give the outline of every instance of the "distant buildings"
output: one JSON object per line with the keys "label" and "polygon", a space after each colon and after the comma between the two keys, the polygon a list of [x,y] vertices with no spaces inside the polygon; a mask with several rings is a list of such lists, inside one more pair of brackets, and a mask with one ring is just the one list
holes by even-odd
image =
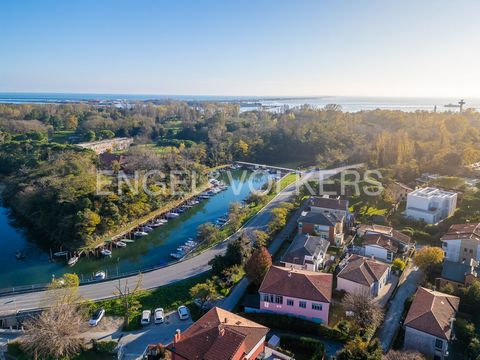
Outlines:
{"label": "distant buildings", "polygon": [[330,304],[332,297],[332,291],[333,275],[331,274],[292,269],[284,267],[272,266],[267,273],[259,289],[260,299],[260,311],[294,316],[319,323],[328,324],[328,320]]}
{"label": "distant buildings", "polygon": [[404,184],[403,184],[399,182],[392,182],[392,183],[388,185],[388,189],[391,191],[392,195],[395,200],[395,202],[405,201],[407,198],[408,193],[409,193],[414,190],[413,189]]}
{"label": "distant buildings", "polygon": [[379,296],[383,287],[385,287],[389,281],[391,276],[391,268],[386,264],[376,260],[356,255],[352,255],[343,269],[337,274],[337,290],[342,290],[348,293],[365,293],[374,298]]}
{"label": "distant buildings", "polygon": [[307,234],[298,234],[295,238],[285,254],[282,258],[282,261],[285,265],[285,267],[293,268],[303,270],[318,271],[322,268],[327,256],[327,251],[330,244],[329,240],[323,238],[318,236],[314,236]]}
{"label": "distant buildings", "polygon": [[82,143],[77,144],[77,146],[95,151],[97,154],[101,154],[108,151],[114,152],[112,151],[126,150],[133,142],[133,138],[114,138],[112,139]]}
{"label": "distant buildings", "polygon": [[426,187],[417,189],[409,193],[407,197],[406,216],[420,221],[424,221],[429,224],[435,224],[446,218],[450,217],[455,212],[457,201],[457,193],[445,191],[432,187]]}
{"label": "distant buildings", "polygon": [[406,349],[415,350],[435,359],[446,359],[448,356],[448,344],[452,336],[453,323],[455,315],[458,310],[460,300],[458,297],[420,287],[417,291],[404,322],[405,332],[404,346]]}

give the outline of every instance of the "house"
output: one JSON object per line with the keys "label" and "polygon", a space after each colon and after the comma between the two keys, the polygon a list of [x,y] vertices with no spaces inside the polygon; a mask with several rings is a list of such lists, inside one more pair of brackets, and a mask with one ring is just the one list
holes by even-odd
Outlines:
{"label": "house", "polygon": [[395,200],[395,202],[405,201],[407,198],[408,193],[412,192],[414,190],[413,189],[404,184],[403,184],[399,182],[393,182],[388,185],[388,188],[392,194],[392,195]]}
{"label": "house", "polygon": [[352,255],[348,260],[346,264],[337,275],[337,290],[342,290],[348,293],[367,293],[374,298],[379,296],[382,290],[390,280],[391,274],[391,268],[387,264],[368,258],[357,255]]}
{"label": "house", "polygon": [[380,233],[367,233],[363,238],[362,250],[364,255],[368,257],[372,257],[388,262],[392,262],[395,257],[405,254],[409,250],[410,237],[397,231],[393,230],[390,234]]}
{"label": "house", "polygon": [[442,272],[441,277],[437,279],[437,287],[440,288],[450,283],[455,288],[461,288],[470,286],[473,282],[478,280],[480,273],[480,267],[478,262],[473,259],[468,260],[470,261],[460,262],[455,262],[447,260],[444,260],[442,267]]}
{"label": "house", "polygon": [[174,337],[173,342],[166,347],[166,351],[170,353],[172,360],[180,359],[181,360],[244,360],[257,359],[257,357],[265,352],[265,348],[266,336],[269,331],[269,328],[217,307],[214,307],[204,315],[184,332],[177,331]]}
{"label": "house", "polygon": [[282,261],[285,265],[285,267],[288,267],[302,270],[317,271],[322,268],[327,256],[327,251],[330,244],[328,240],[318,236],[314,236],[307,234],[298,234],[294,239],[292,243],[287,250],[286,254],[283,256]]}
{"label": "house", "polygon": [[429,224],[435,224],[446,218],[450,217],[455,211],[457,203],[457,193],[442,190],[432,187],[425,187],[414,190],[407,195],[407,202],[405,215],[416,220],[423,221]]}
{"label": "house", "polygon": [[360,236],[365,236],[365,235],[370,233],[381,234],[388,234],[386,235],[392,234],[393,230],[393,228],[392,227],[374,224],[360,224],[357,228],[357,235]]}
{"label": "house", "polygon": [[417,291],[404,322],[405,331],[404,348],[418,351],[429,357],[442,360],[448,357],[448,344],[451,338],[454,318],[459,306],[460,301],[458,297],[420,287]]}
{"label": "house", "polygon": [[310,197],[307,204],[308,204],[310,211],[316,212],[320,212],[326,214],[334,214],[337,218],[343,219],[345,227],[349,227],[353,226],[354,220],[353,214],[349,210],[349,204],[348,200],[337,199],[335,198],[331,198],[324,196],[326,197]]}
{"label": "house", "polygon": [[472,259],[476,261],[480,261],[480,223],[467,223],[465,224],[455,224],[451,226],[446,234],[441,237],[442,247],[445,253],[445,259],[454,262],[463,262],[467,263]]}
{"label": "house", "polygon": [[275,266],[271,266],[266,275],[259,289],[260,299],[260,311],[289,315],[320,323],[328,324],[328,320],[330,304],[332,297],[332,288],[333,278],[332,274],[307,271]]}
{"label": "house", "polygon": [[309,234],[321,237],[328,240],[332,244],[336,246],[342,245],[344,241],[344,218],[338,218],[334,213],[326,213],[311,211],[303,211],[298,220],[298,232],[300,233]]}

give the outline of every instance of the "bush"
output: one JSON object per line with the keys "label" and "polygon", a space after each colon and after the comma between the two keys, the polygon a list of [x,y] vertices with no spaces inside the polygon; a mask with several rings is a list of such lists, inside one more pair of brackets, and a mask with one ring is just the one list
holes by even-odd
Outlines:
{"label": "bush", "polygon": [[95,341],[93,346],[94,346],[95,351],[100,352],[98,353],[115,354],[116,352],[116,348],[118,344],[116,341],[111,340],[109,341]]}
{"label": "bush", "polygon": [[270,328],[292,332],[302,333],[306,333],[326,339],[344,342],[350,337],[345,333],[335,328],[328,327],[324,325],[312,322],[302,319],[286,315],[267,313],[245,313],[240,315],[250,319],[251,320],[264,325]]}
{"label": "bush", "polygon": [[403,271],[406,265],[405,262],[398,258],[397,258],[393,261],[392,268],[393,270],[398,271]]}

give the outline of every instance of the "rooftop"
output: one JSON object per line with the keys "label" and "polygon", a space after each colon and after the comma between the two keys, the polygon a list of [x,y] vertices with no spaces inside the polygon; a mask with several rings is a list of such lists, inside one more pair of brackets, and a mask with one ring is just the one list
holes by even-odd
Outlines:
{"label": "rooftop", "polygon": [[310,256],[316,258],[323,257],[326,253],[328,249],[329,245],[329,241],[318,236],[312,236],[308,234],[298,234],[294,239],[292,243],[289,247],[286,253],[282,259],[285,262],[303,265],[305,260],[305,256]]}
{"label": "rooftop", "polygon": [[414,299],[408,312],[404,325],[435,336],[449,341],[452,329],[451,321],[458,309],[460,300],[458,297],[420,287],[417,291]]}
{"label": "rooftop", "polygon": [[386,271],[388,270],[389,266],[383,263],[370,258],[368,258],[356,255],[352,255],[349,259],[346,266],[340,271],[337,277],[343,278],[363,285],[370,286],[375,282],[382,278]]}
{"label": "rooftop", "polygon": [[266,275],[260,287],[259,292],[304,299],[313,301],[326,302],[331,302],[332,292],[333,275],[331,274],[292,269],[288,267],[271,266]]}
{"label": "rooftop", "polygon": [[333,214],[332,213],[326,214],[320,212],[310,211],[305,211],[301,213],[301,215],[298,220],[300,222],[310,223],[320,225],[330,226],[334,226],[338,223],[342,221],[342,220],[337,217]]}
{"label": "rooftop", "polygon": [[456,196],[457,194],[453,192],[446,191],[433,187],[425,187],[423,188],[419,188],[415,190],[414,190],[408,194],[409,196],[424,197],[424,198],[443,197],[443,198]]}
{"label": "rooftop", "polygon": [[311,197],[309,200],[310,205],[316,207],[335,210],[341,210],[348,211],[348,201],[346,200],[335,199],[331,198],[319,197]]}
{"label": "rooftop", "polygon": [[446,234],[441,237],[441,241],[455,240],[464,239],[469,239],[476,240],[480,241],[480,223],[466,223],[464,224],[457,224],[451,225],[449,229]]}
{"label": "rooftop", "polygon": [[441,278],[457,282],[463,284],[465,280],[465,276],[469,274],[473,274],[476,278],[477,274],[478,265],[472,258],[471,262],[464,263],[456,262],[445,260],[443,264]]}

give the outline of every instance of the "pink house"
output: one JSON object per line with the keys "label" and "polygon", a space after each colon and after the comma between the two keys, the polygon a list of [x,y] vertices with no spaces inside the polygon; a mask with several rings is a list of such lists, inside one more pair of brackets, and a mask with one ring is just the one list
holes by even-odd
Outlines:
{"label": "pink house", "polygon": [[333,278],[332,274],[293,269],[286,267],[271,266],[267,273],[259,289],[260,297],[260,311],[265,312],[269,312],[294,316],[315,322],[320,323],[328,324],[329,309],[332,296],[332,286]]}

